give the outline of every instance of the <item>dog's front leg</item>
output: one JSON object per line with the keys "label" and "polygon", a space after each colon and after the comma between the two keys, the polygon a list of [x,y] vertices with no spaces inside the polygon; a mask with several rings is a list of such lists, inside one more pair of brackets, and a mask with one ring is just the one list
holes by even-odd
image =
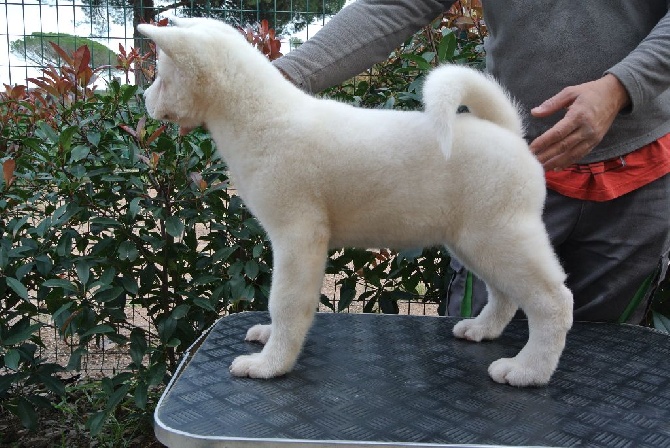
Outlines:
{"label": "dog's front leg", "polygon": [[233,375],[257,378],[269,378],[281,375],[291,370],[294,366],[314,317],[322,284],[327,254],[327,237],[309,238],[304,234],[294,238],[272,239],[274,255],[274,271],[269,306],[271,325],[257,325],[249,329],[245,339],[266,343],[261,353],[238,356],[231,365],[230,370]]}

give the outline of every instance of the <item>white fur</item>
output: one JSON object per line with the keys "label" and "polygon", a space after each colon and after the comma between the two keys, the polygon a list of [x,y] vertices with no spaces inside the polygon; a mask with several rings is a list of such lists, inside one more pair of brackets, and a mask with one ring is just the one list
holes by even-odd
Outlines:
{"label": "white fur", "polygon": [[[488,284],[489,302],[479,317],[460,321],[454,328],[455,336],[474,341],[497,338],[520,306],[525,311],[530,326],[529,340],[517,357],[495,361],[488,370],[494,381],[521,386],[547,384],[557,365],[572,319],[572,295],[564,285],[565,275],[551,247],[541,217],[545,193],[543,171],[523,140],[521,120],[514,105],[494,81],[471,69],[449,65],[434,70],[425,83],[426,113],[360,109],[333,101],[313,98],[291,84],[233,28],[211,19],[179,19],[176,27],[138,26],[141,33],[155,40],[162,52],[158,62],[158,78],[145,94],[150,116],[173,121],[184,127],[206,125],[227,163],[239,194],[267,231],[273,247],[274,269],[270,303],[271,324],[250,328],[246,338],[266,344],[260,353],[237,357],[229,368],[234,375],[267,378],[283,374],[293,369],[317,307],[328,249],[349,246],[368,248],[410,248],[443,244]],[[458,104],[467,104],[473,113],[456,115]]]}

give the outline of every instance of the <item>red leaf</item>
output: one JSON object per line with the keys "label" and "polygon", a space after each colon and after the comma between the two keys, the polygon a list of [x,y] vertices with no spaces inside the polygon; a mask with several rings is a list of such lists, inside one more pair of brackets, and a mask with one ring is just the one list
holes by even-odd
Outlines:
{"label": "red leaf", "polygon": [[146,141],[146,144],[150,144],[155,140],[164,132],[167,127],[166,125],[162,125],[152,133]]}
{"label": "red leaf", "polygon": [[7,159],[3,164],[3,175],[5,183],[9,188],[15,179],[13,175],[16,167],[16,163],[14,159]]}
{"label": "red leaf", "polygon": [[135,130],[137,138],[141,141],[143,140],[145,134],[146,116],[143,116],[139,121]]}
{"label": "red leaf", "polygon": [[268,34],[269,28],[269,22],[265,19],[263,19],[260,24],[259,34],[263,37],[264,37]]}
{"label": "red leaf", "polygon": [[132,136],[136,138],[137,138],[137,134],[134,129],[124,124],[119,124],[118,126],[123,130]]}

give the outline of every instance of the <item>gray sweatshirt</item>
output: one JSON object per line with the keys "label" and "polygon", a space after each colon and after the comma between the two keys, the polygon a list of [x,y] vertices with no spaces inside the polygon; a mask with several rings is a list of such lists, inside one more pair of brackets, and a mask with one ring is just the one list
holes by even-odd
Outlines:
{"label": "gray sweatshirt", "polygon": [[[487,68],[512,94],[520,103],[526,115],[528,140],[532,141],[558,121],[562,113],[542,120],[530,116],[529,110],[566,87],[598,79],[608,72],[617,77],[628,91],[632,106],[618,116],[602,142],[579,163],[587,163],[610,159],[633,151],[670,132],[670,0],[483,0],[484,18],[490,34],[485,43]],[[388,57],[389,53],[412,34],[451,6],[453,0],[358,0],[337,14],[323,29],[297,49],[274,62],[307,92],[317,92],[342,82]]]}

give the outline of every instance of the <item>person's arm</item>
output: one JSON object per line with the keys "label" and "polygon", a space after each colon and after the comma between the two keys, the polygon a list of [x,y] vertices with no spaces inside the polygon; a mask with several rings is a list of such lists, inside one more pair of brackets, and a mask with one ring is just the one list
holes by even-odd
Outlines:
{"label": "person's arm", "polygon": [[387,58],[392,50],[423,26],[429,23],[453,4],[455,0],[357,0],[336,14],[321,30],[295,50],[274,61],[275,66],[304,91],[314,93],[340,83],[364,71],[374,64]]}
{"label": "person's arm", "polygon": [[620,112],[634,111],[670,87],[670,10],[659,22],[645,39],[623,60],[606,71],[605,75],[598,80],[576,86],[566,88],[531,111],[535,117],[545,117],[567,108],[566,116],[554,126],[531,143],[531,149],[543,165],[546,170],[559,170],[579,161],[598,145]]}
{"label": "person's arm", "polygon": [[635,111],[639,107],[670,87],[670,0],[668,6],[669,10],[648,35],[627,57],[606,72],[615,76],[622,84],[629,94],[631,111]]}

